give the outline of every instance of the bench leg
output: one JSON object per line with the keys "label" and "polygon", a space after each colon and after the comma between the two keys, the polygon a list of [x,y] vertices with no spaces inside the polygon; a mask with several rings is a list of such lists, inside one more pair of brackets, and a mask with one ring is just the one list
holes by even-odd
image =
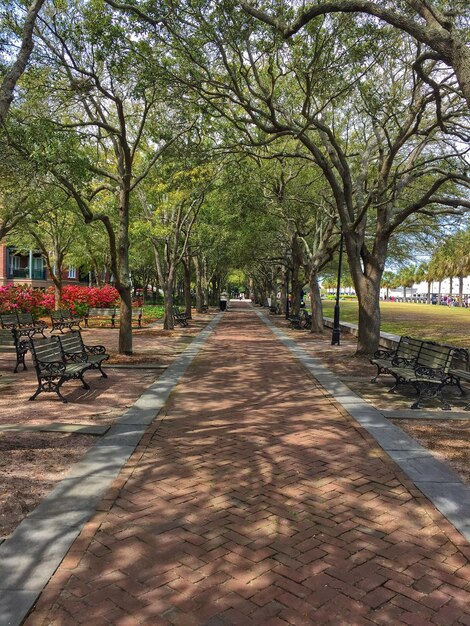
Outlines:
{"label": "bench leg", "polygon": [[455,383],[458,387],[460,391],[462,397],[463,396],[467,394],[465,392],[461,385],[460,380],[456,379],[456,381]]}
{"label": "bench leg", "polygon": [[376,364],[377,370],[377,374],[369,381],[372,383],[376,382],[379,376],[384,372],[383,368],[382,368],[377,365]]}
{"label": "bench leg", "polygon": [[104,371],[101,364],[99,364],[98,363],[97,368],[101,373],[103,378],[108,378],[108,376]]}
{"label": "bench leg", "polygon": [[83,388],[89,391],[90,387],[86,381],[84,380],[83,375],[82,373],[80,376],[79,374],[79,378],[82,383]]}
{"label": "bench leg", "polygon": [[388,393],[395,393],[395,392],[402,381],[401,381],[397,378],[395,378],[395,382],[393,386],[389,389]]}
{"label": "bench leg", "polygon": [[25,358],[26,352],[22,352],[18,351],[17,354],[17,359],[15,367],[13,371],[14,373],[18,373],[18,368],[20,364],[23,366],[23,371],[27,370],[27,368],[25,362]]}
{"label": "bench leg", "polygon": [[62,377],[58,382],[54,382],[54,381],[50,379],[44,382],[38,384],[38,387],[35,393],[29,399],[29,401],[34,401],[38,395],[42,392],[55,392],[63,403],[68,403],[67,399],[62,396],[60,388],[65,381]]}
{"label": "bench leg", "polygon": [[411,407],[413,409],[419,409],[422,401],[426,398],[437,398],[441,402],[443,410],[451,410],[451,406],[444,398],[442,394],[442,388],[443,388],[441,384],[435,384],[420,383],[416,384],[413,384],[419,396],[417,400]]}

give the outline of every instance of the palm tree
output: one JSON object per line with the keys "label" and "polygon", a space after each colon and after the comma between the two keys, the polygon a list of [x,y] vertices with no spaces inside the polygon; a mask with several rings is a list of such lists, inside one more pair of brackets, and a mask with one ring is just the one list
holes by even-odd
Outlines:
{"label": "palm tree", "polygon": [[434,281],[438,281],[438,299],[439,305],[441,300],[441,289],[442,281],[446,278],[447,272],[447,261],[444,254],[443,254],[442,246],[436,250],[431,259],[428,265],[428,269],[430,278]]}
{"label": "palm tree", "polygon": [[452,296],[452,280],[454,277],[459,279],[459,303],[462,307],[463,299],[463,280],[470,272],[470,229],[463,231],[458,231],[444,243],[441,249],[442,254],[445,259],[445,267],[447,268],[451,286],[450,293]]}
{"label": "palm tree", "polygon": [[386,289],[386,298],[388,301],[389,297],[389,292],[390,288],[394,288],[397,284],[397,278],[395,274],[393,272],[389,271],[384,271],[383,276],[382,274],[381,286]]}
{"label": "palm tree", "polygon": [[403,295],[405,301],[406,299],[406,291],[407,287],[412,287],[415,281],[415,277],[416,269],[413,265],[409,267],[403,267],[398,273],[396,277],[397,282],[403,289]]}
{"label": "palm tree", "polygon": [[432,279],[429,268],[429,263],[423,262],[416,268],[415,277],[415,282],[418,283],[426,281],[427,285],[427,303],[430,304],[431,302],[431,291]]}

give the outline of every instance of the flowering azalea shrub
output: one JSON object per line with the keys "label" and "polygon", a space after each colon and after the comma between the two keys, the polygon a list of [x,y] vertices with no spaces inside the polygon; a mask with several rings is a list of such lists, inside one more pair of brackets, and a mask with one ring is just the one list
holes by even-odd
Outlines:
{"label": "flowering azalea shrub", "polygon": [[[0,287],[0,312],[8,312],[16,310],[20,312],[30,312],[34,315],[44,314],[54,309],[55,295],[55,287],[50,287],[45,290],[34,288],[28,285],[8,285]],[[65,285],[62,290],[61,307],[71,309],[74,314],[84,315],[89,307],[105,308],[117,306],[119,302],[119,295],[116,289],[109,285],[100,288],[75,285]]]}
{"label": "flowering azalea shrub", "polygon": [[54,308],[54,293],[34,288],[28,285],[9,285],[0,287],[0,312],[11,312],[15,311],[22,312],[30,312],[34,315],[38,315]]}
{"label": "flowering azalea shrub", "polygon": [[98,308],[107,308],[117,306],[119,302],[119,296],[118,292],[114,287],[107,285],[100,287],[87,287],[76,285],[67,285],[63,287],[61,301],[61,306],[67,309],[71,309],[74,314],[84,315],[89,307]]}

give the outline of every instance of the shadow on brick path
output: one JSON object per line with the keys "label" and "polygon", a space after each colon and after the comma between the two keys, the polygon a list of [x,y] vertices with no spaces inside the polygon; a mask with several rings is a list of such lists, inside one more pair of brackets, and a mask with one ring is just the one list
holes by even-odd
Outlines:
{"label": "shadow on brick path", "polygon": [[166,404],[163,420],[153,425],[100,507],[102,511],[86,526],[43,593],[36,608],[26,622],[27,626],[84,624],[125,626],[137,624],[186,626],[366,624],[470,624],[470,550],[467,543],[406,478],[366,433],[330,399],[249,308],[227,313]]}

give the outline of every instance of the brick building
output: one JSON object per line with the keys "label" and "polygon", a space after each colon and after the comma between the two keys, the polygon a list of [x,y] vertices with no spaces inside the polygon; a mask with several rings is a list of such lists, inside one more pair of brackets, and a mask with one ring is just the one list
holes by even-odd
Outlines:
{"label": "brick building", "polygon": [[[0,286],[12,284],[27,284],[36,287],[44,288],[52,285],[53,282],[48,271],[43,257],[39,252],[30,250],[28,254],[21,254],[12,247],[0,245]],[[75,284],[79,283],[79,273],[76,268],[70,267],[64,271],[63,278],[64,283]]]}

